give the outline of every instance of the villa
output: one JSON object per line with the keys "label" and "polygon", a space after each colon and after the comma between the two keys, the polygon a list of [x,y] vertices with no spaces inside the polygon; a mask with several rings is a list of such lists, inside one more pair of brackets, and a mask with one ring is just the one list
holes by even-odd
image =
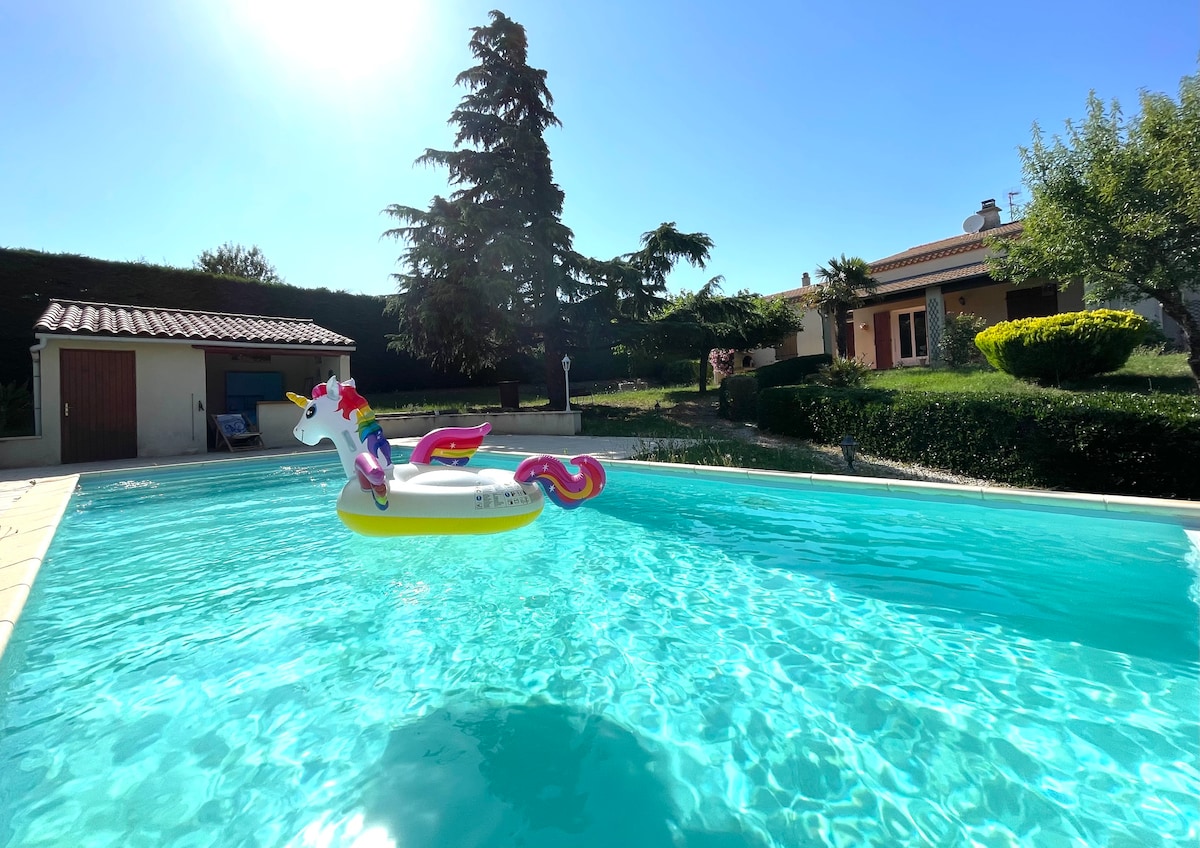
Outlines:
{"label": "villa", "polygon": [[[985,243],[991,237],[1011,237],[1022,232],[1022,221],[1001,222],[1001,212],[994,199],[987,199],[963,222],[963,234],[919,245],[869,263],[871,275],[880,283],[875,296],[863,307],[848,314],[847,354],[877,369],[937,363],[946,317],[967,312],[981,317],[990,325],[1002,321],[1084,310],[1083,285],[1077,280],[1062,288],[1053,280],[1017,285],[990,277],[985,260],[995,252]],[[752,352],[754,367],[797,356],[835,352],[836,340],[830,318],[824,318],[814,310],[805,311],[804,330],[775,347]],[[1129,307],[1161,325],[1169,337],[1178,335],[1178,329],[1155,301],[1145,300]],[[813,281],[805,271],[800,287],[772,295],[798,304]]]}

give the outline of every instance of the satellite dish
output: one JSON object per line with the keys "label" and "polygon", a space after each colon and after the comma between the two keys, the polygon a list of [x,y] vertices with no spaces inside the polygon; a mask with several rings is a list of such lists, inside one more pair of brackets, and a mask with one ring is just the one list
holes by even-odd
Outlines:
{"label": "satellite dish", "polygon": [[965,233],[977,233],[982,229],[986,219],[982,215],[974,214],[965,219],[962,226]]}

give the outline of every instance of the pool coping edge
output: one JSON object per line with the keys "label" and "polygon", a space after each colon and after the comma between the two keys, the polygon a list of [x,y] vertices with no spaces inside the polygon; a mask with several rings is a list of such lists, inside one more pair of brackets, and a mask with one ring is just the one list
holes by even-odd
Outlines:
{"label": "pool coping edge", "polygon": [[0,550],[0,658],[13,632],[66,508],[78,484],[79,473],[56,477],[38,478],[28,481],[28,487],[0,513],[0,536],[5,543]]}

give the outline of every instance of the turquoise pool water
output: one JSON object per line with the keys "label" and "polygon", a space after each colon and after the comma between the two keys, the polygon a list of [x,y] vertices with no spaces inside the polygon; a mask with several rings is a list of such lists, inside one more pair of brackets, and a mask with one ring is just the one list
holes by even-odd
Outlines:
{"label": "turquoise pool water", "polygon": [[1179,525],[698,480],[613,468],[603,497],[571,513],[550,508],[531,526],[499,536],[373,540],[345,533],[332,510],[343,479],[332,456],[285,467],[256,462],[146,476],[87,478],[72,502],[0,670],[0,845],[229,846],[274,845],[449,846],[1139,846],[1195,844],[1200,834],[1200,684],[1196,550]]}

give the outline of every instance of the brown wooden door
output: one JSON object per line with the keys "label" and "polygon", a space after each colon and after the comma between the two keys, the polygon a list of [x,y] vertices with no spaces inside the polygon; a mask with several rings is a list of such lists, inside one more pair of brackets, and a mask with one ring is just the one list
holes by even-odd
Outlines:
{"label": "brown wooden door", "polygon": [[137,426],[135,353],[131,351],[109,351],[78,349],[62,349],[60,355],[62,463],[131,458],[137,457]]}
{"label": "brown wooden door", "polygon": [[876,369],[881,370],[890,369],[893,365],[891,342],[890,312],[876,312],[872,317],[874,328]]}

